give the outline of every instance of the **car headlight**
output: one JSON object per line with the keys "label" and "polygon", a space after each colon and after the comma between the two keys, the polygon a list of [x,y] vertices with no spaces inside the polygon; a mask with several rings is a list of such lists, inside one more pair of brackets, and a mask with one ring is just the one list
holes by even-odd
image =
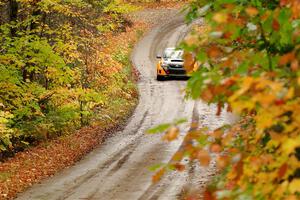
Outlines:
{"label": "car headlight", "polygon": [[168,67],[168,64],[164,62],[160,65],[165,69]]}

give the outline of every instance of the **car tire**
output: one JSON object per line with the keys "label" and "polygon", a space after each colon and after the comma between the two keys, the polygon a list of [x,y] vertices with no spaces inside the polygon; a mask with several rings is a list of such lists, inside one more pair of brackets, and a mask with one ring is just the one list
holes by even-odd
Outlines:
{"label": "car tire", "polygon": [[165,80],[165,77],[160,75],[157,75],[157,81],[161,81]]}

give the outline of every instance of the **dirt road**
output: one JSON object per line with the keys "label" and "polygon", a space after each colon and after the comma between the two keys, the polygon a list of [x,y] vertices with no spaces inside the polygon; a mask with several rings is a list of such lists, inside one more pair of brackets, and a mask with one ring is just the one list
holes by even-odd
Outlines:
{"label": "dirt road", "polygon": [[[152,185],[151,178],[153,172],[148,171],[148,167],[154,164],[168,162],[173,154],[179,147],[185,131],[189,129],[188,125],[182,125],[181,140],[168,144],[161,141],[161,136],[144,134],[146,130],[163,122],[170,122],[180,118],[198,121],[201,125],[216,128],[225,123],[230,123],[233,119],[232,115],[224,112],[220,117],[215,117],[216,109],[214,105],[210,106],[203,103],[190,100],[185,100],[182,91],[186,85],[186,81],[177,80],[160,82],[155,81],[155,56],[162,51],[165,47],[174,46],[183,38],[189,30],[189,26],[185,25],[182,17],[175,13],[174,16],[168,16],[169,21],[162,19],[163,24],[155,28],[143,38],[136,47],[132,56],[133,62],[142,75],[139,82],[140,102],[124,130],[116,133],[102,145],[89,154],[84,159],[74,166],[39,184],[19,196],[18,200],[57,200],[61,199],[76,200],[117,200],[178,199],[187,192],[194,189],[198,189],[206,183],[214,172],[212,162],[207,169],[193,163],[188,171],[178,174],[170,173],[166,176],[156,185]],[[190,188],[192,182],[198,188]]]}

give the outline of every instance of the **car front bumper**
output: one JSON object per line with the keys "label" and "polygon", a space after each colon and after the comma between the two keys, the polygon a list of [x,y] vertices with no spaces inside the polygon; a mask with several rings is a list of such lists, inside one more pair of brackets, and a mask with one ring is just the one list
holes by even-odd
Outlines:
{"label": "car front bumper", "polygon": [[166,74],[165,76],[170,77],[188,77],[188,75],[185,69],[183,68],[168,68],[163,70],[167,73]]}

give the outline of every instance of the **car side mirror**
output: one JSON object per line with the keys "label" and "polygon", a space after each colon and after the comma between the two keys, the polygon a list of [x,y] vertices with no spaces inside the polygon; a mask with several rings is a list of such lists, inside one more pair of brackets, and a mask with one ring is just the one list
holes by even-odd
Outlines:
{"label": "car side mirror", "polygon": [[157,55],[156,57],[157,59],[161,59],[163,57],[161,55]]}

